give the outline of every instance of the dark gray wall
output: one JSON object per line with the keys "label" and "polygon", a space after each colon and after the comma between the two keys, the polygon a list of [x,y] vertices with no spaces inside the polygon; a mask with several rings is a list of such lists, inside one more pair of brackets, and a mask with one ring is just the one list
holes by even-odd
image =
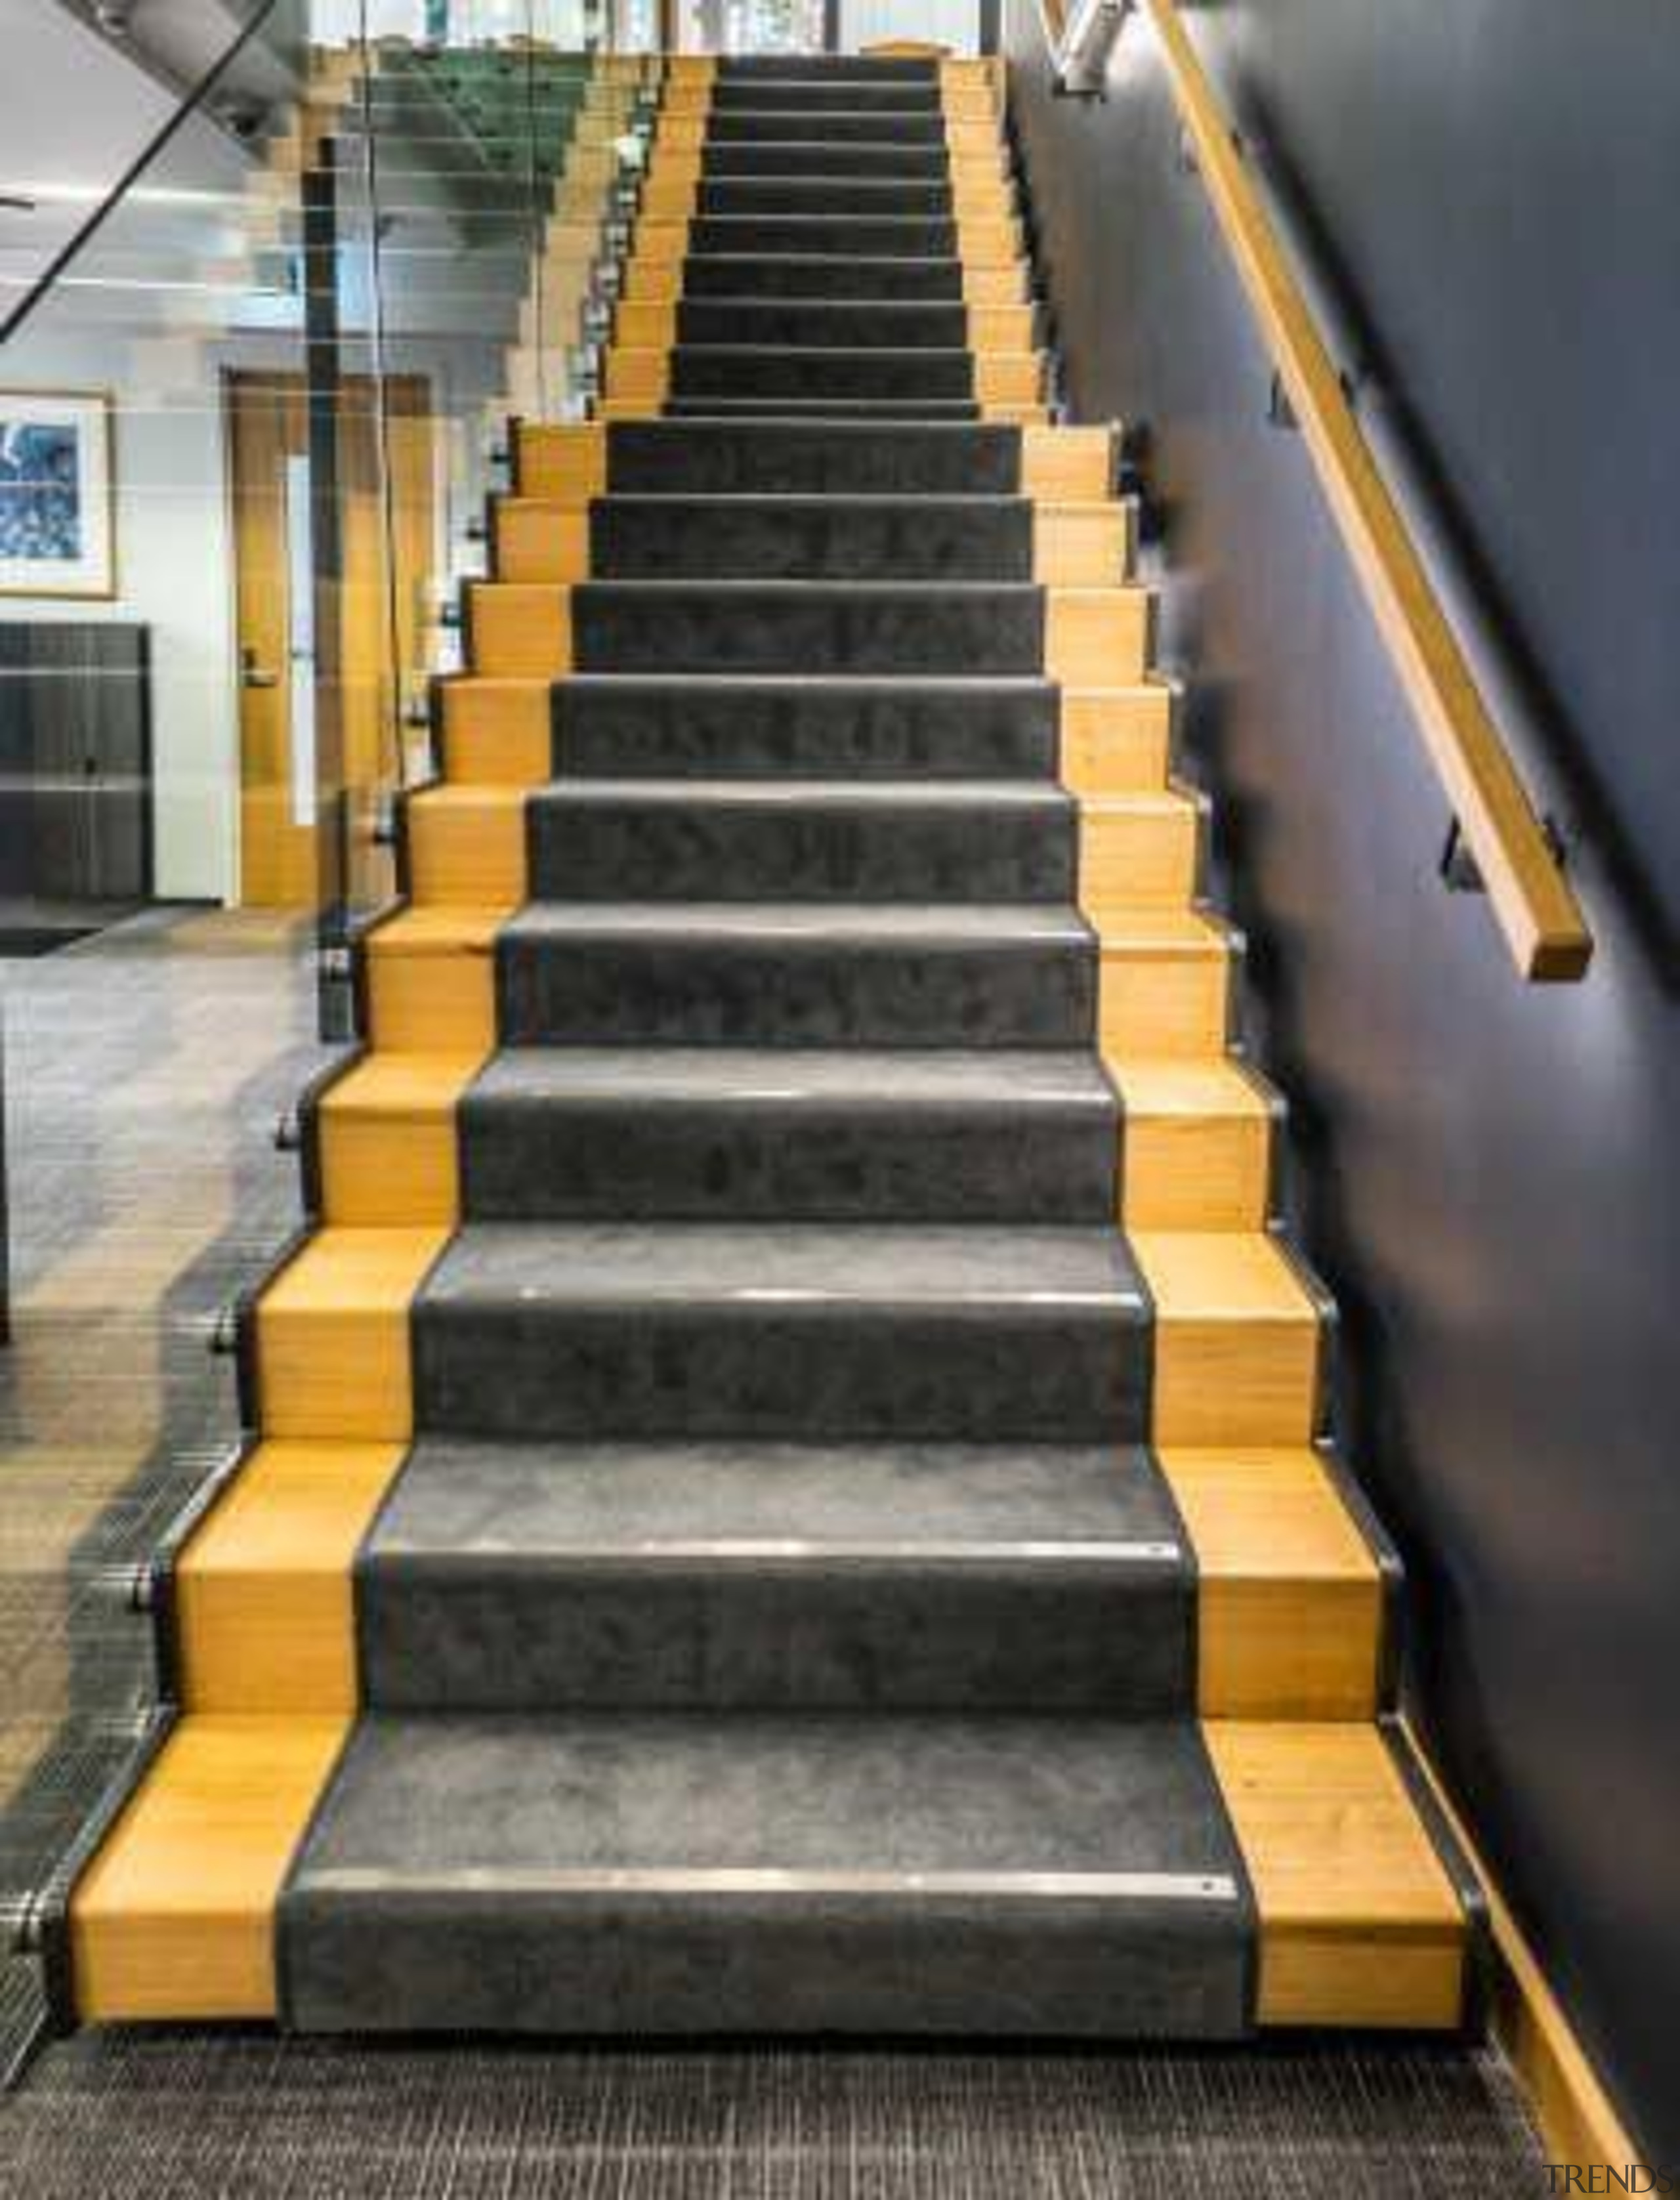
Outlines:
{"label": "dark gray wall", "polygon": [[1244,0],[1188,13],[1200,49],[1313,257],[1341,272],[1388,395],[1465,521],[1462,549],[1510,624],[1533,712],[1521,761],[1574,840],[1571,861],[1599,942],[1588,981],[1548,990],[1519,981],[1484,899],[1447,894],[1435,875],[1449,816],[1297,436],[1266,422],[1268,370],[1197,180],[1185,167],[1154,34],[1135,15],[1121,35],[1104,105],[1050,100],[1032,0],[1010,0],[1012,95],[1078,417],[1147,422],[1151,480],[1167,516],[1163,651],[1192,674],[1185,756],[1219,799],[1220,892],[1250,933],[1249,1027],[1292,1105],[1292,1208],[1344,1312],[1338,1412],[1355,1461],[1406,1553],[1414,1579],[1411,1690],[1502,1886],[1645,2144],[1680,2165],[1680,29],[1672,0]]}

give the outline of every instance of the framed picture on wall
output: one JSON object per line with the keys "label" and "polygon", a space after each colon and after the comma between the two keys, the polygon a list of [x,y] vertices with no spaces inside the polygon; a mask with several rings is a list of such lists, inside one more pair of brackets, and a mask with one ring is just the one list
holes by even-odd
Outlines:
{"label": "framed picture on wall", "polygon": [[0,390],[0,595],[110,598],[116,593],[114,500],[112,400],[106,391]]}

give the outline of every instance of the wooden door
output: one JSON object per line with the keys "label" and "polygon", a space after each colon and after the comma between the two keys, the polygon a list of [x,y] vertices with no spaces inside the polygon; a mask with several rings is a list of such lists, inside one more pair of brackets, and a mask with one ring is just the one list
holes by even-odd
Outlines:
{"label": "wooden door", "polygon": [[[249,905],[315,908],[322,898],[321,819],[334,791],[321,788],[313,762],[310,667],[300,659],[314,606],[301,582],[307,570],[307,420],[301,376],[241,372],[227,381],[241,687],[241,901]],[[373,822],[400,776],[403,689],[422,678],[423,611],[435,545],[434,453],[429,390],[424,377],[389,380],[383,438],[371,381],[356,377],[342,389],[337,444],[342,586],[337,593],[339,717],[348,832],[346,893],[353,902],[377,901],[388,888],[389,857],[374,845]]]}
{"label": "wooden door", "polygon": [[359,377],[346,385],[340,409],[337,445],[338,503],[343,571],[340,641],[340,721],[347,826],[345,898],[353,906],[370,907],[389,898],[394,885],[391,860],[374,831],[392,788],[401,782],[403,712],[423,683],[427,584],[435,565],[434,422],[424,377],[388,377],[383,422],[374,409],[372,384]]}
{"label": "wooden door", "polygon": [[307,422],[302,377],[239,372],[226,385],[233,507],[240,694],[240,901],[253,906],[314,907],[318,900],[319,866],[311,787],[307,793],[296,775],[309,761],[294,754],[290,695],[291,594],[288,569],[288,500],[297,475],[290,463],[307,453]]}

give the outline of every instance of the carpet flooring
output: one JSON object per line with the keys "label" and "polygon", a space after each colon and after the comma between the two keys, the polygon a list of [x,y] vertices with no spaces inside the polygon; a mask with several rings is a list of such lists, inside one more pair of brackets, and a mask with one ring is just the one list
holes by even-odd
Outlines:
{"label": "carpet flooring", "polygon": [[79,2038],[39,2060],[24,2091],[0,2107],[0,2195],[6,2200],[136,2200],[187,2195],[255,2200],[471,2200],[537,2194],[548,2200],[1449,2200],[1544,2191],[1542,2162],[1507,2076],[1491,2057],[1438,2044],[1306,2042],[1238,2051],[980,2054],[822,2050],[653,2052],[348,2045],[243,2035],[170,2033]]}

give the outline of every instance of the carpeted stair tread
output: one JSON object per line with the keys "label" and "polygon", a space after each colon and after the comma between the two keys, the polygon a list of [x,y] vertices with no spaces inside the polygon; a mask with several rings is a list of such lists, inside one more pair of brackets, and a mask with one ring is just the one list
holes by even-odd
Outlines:
{"label": "carpeted stair tread", "polygon": [[785,102],[744,109],[728,107],[714,108],[708,120],[709,143],[783,142],[806,131],[828,142],[905,143],[945,146],[947,136],[943,115],[934,110],[904,112],[858,106],[827,109],[818,117]]}
{"label": "carpeted stair tread", "polygon": [[958,226],[954,219],[895,214],[781,214],[696,215],[688,226],[690,257],[715,252],[729,255],[773,254],[855,257],[934,258],[955,256],[958,249]]}
{"label": "carpeted stair tread", "polygon": [[360,1722],[283,1896],[278,1933],[285,2015],[303,2029],[426,2029],[666,2033],[781,2031],[1239,2036],[1250,2024],[1252,1905],[1211,1770],[1193,1722],[956,1714],[600,1712],[547,1717],[368,1716]]}
{"label": "carpeted stair tread", "polygon": [[1016,497],[714,495],[711,497],[614,494],[591,506],[591,570],[597,577],[626,579],[799,579],[1032,581],[1035,518],[1030,500]]}
{"label": "carpeted stair tread", "polygon": [[702,178],[696,191],[696,212],[700,218],[763,215],[902,216],[950,219],[953,213],[953,188],[949,180],[892,177],[713,176]]}
{"label": "carpeted stair tread", "polygon": [[1195,1697],[1191,1559],[1159,1472],[1144,1449],[1039,1445],[493,1444],[429,1438],[415,1448],[360,1554],[356,1594],[366,1702],[379,1709],[520,1711],[567,1708],[1080,1710],[1137,1717],[1188,1714]]}
{"label": "carpeted stair tread", "polygon": [[714,933],[721,939],[753,939],[770,933],[793,951],[804,944],[854,943],[936,952],[943,947],[994,951],[1016,946],[1088,951],[1094,944],[1089,929],[1074,908],[1045,909],[1029,904],[986,905],[847,904],[692,903],[676,909],[665,904],[545,904],[526,905],[508,922],[503,937],[644,936],[657,943]]}
{"label": "carpeted stair tread", "polygon": [[1094,935],[1072,907],[828,904],[529,904],[503,927],[498,942],[498,1005],[500,1034],[506,1044],[591,1045],[645,1044],[1070,1047],[1092,1044],[1095,1029],[1097,963]]}
{"label": "carpeted stair tread", "polygon": [[526,805],[529,889],[534,899],[694,900],[705,895],[742,900],[1067,903],[1074,893],[1076,866],[1075,814],[1071,799],[1053,783],[875,781],[858,784],[778,778],[764,781],[560,781],[533,793]]}
{"label": "carpeted stair tread", "polygon": [[456,1554],[515,1570],[582,1553],[631,1559],[711,1545],[746,1563],[775,1553],[793,1561],[828,1552],[933,1557],[952,1551],[978,1560],[1028,1547],[1086,1552],[1094,1562],[1159,1561],[1184,1551],[1184,1534],[1160,1473],[1145,1449],[1103,1446],[912,1442],[891,1445],[700,1442],[495,1444],[428,1436],[415,1448],[364,1549],[373,1559],[448,1560]]}
{"label": "carpeted stair tread", "polygon": [[1098,1227],[604,1223],[469,1225],[459,1231],[419,1290],[412,1314],[415,1423],[420,1431],[491,1436],[650,1436],[1142,1442],[1147,1417],[1150,1314],[1139,1274],[1119,1232]]}
{"label": "carpeted stair tread", "polygon": [[1116,1212],[1120,1114],[1114,1091],[1091,1055],[1049,1051],[687,1048],[659,1049],[510,1048],[493,1056],[463,1096],[459,1114],[463,1217],[469,1220],[602,1218],[1088,1223],[1101,1226]]}
{"label": "carpeted stair tread", "polygon": [[1014,494],[1020,491],[1021,434],[1017,427],[998,424],[698,421],[614,422],[607,430],[608,491],[612,494]]}
{"label": "carpeted stair tread", "polygon": [[700,679],[687,675],[577,676],[555,684],[553,693],[555,775],[570,778],[763,778],[781,774],[803,778],[910,778],[937,784],[949,779],[1034,779],[1055,776],[1059,744],[1059,690],[1046,680],[768,676]]}
{"label": "carpeted stair tread", "polygon": [[691,1226],[667,1227],[609,1223],[574,1226],[472,1226],[458,1232],[421,1288],[418,1303],[425,1316],[454,1306],[501,1305],[524,1308],[617,1308],[647,1315],[661,1306],[705,1305],[740,1311],[783,1297],[828,1313],[846,1308],[1036,1310],[1046,1325],[1075,1308],[1102,1309],[1121,1322],[1136,1322],[1144,1309],[1142,1287],[1124,1241],[1113,1228],[1047,1226],[1010,1229]]}

